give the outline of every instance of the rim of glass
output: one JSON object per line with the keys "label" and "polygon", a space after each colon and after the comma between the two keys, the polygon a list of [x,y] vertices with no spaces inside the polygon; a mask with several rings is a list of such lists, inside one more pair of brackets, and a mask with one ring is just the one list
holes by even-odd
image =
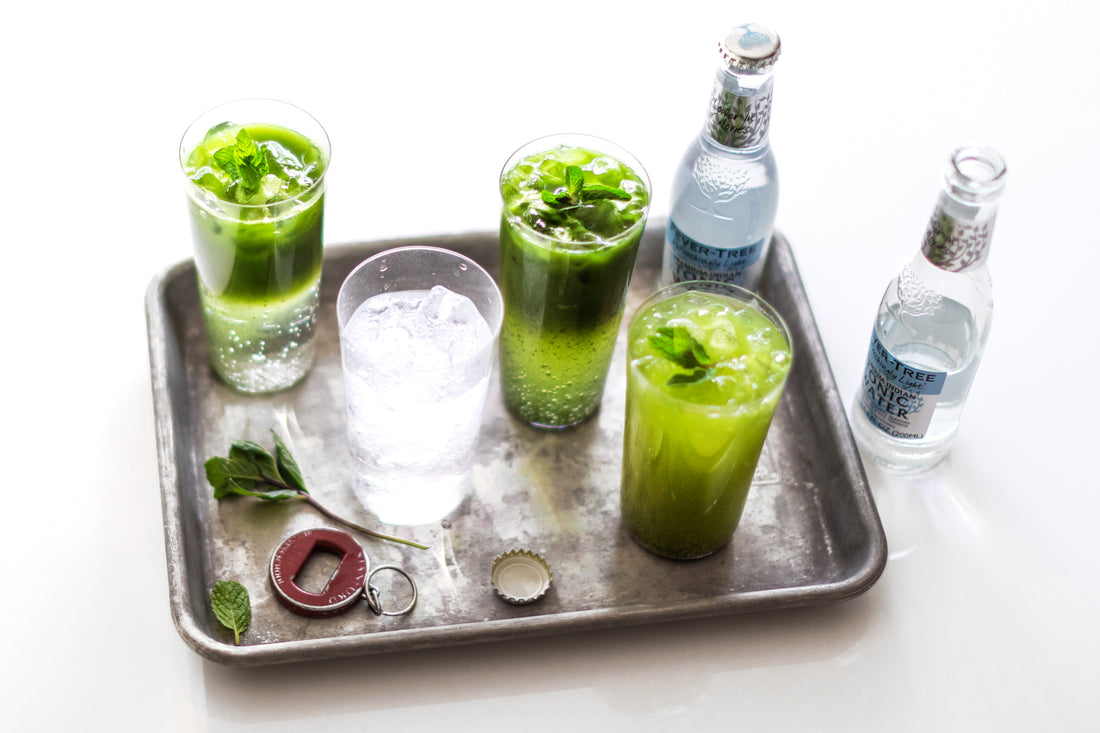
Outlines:
{"label": "rim of glass", "polygon": [[[255,209],[275,207],[300,200],[316,190],[322,185],[328,173],[331,161],[331,142],[326,129],[313,115],[297,105],[277,99],[258,97],[226,101],[208,109],[195,118],[185,129],[180,140],[178,153],[181,172],[189,185],[199,191],[206,193],[211,198],[223,204],[244,209]],[[321,140],[294,128],[287,128],[306,138],[320,149],[325,164],[320,176],[309,186],[294,196],[270,203],[245,204],[223,200],[195,183],[186,173],[186,160],[195,146],[186,149],[185,144],[189,135],[201,122],[222,109],[244,104],[267,105],[282,107],[311,120],[320,132]],[[252,120],[241,122],[228,118],[220,121],[205,124],[206,130],[221,122],[232,122],[239,125],[260,123],[273,124],[263,120]]]}
{"label": "rim of glass", "polygon": [[646,170],[637,157],[617,143],[601,137],[585,133],[561,132],[538,137],[517,148],[506,160],[498,177],[498,192],[505,217],[539,240],[559,244],[566,244],[581,250],[591,249],[599,243],[570,242],[533,229],[518,216],[509,211],[504,200],[502,186],[506,174],[523,158],[542,152],[547,152],[560,143],[573,144],[615,158],[632,170],[643,182],[648,196],[643,215],[629,228],[611,238],[605,239],[603,243],[616,243],[634,234],[636,230],[645,226],[652,206],[653,198],[651,180]]}
{"label": "rim of glass", "polygon": [[[491,321],[478,309],[490,329],[491,339],[485,347],[454,365],[444,367],[416,368],[412,370],[418,373],[440,372],[453,370],[457,366],[476,359],[486,350],[494,349],[501,330],[504,311],[503,296],[495,279],[478,263],[470,257],[446,248],[427,245],[407,245],[377,252],[361,262],[351,270],[342,283],[337,296],[337,319],[339,330],[342,334],[345,324],[340,317],[340,312],[344,294],[344,285],[362,270],[385,256],[418,252],[426,252],[450,256],[463,264],[476,273],[480,273],[492,287],[492,291],[496,294],[495,301],[497,305],[495,318]],[[404,288],[387,292],[401,292],[416,288]]]}
{"label": "rim of glass", "polygon": [[[708,292],[726,296],[750,305],[774,324],[784,336],[791,365],[783,379],[768,392],[749,401],[736,403],[736,407],[741,408],[754,405],[771,397],[773,393],[783,388],[793,367],[795,353],[792,335],[789,326],[774,306],[757,293],[736,284],[717,281],[692,280],[676,283],[660,288],[645,299],[631,315],[628,332],[636,319],[657,303],[687,292]],[[686,403],[703,408],[713,409],[716,405],[706,404]],[[628,342],[628,365],[630,347]]]}

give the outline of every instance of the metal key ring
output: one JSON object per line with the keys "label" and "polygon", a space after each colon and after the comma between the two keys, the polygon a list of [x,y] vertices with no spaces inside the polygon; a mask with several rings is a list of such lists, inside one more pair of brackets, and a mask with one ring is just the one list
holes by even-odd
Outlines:
{"label": "metal key ring", "polygon": [[[404,569],[391,565],[377,566],[367,577],[364,586],[364,596],[369,607],[376,615],[397,616],[409,613],[416,604],[418,596],[418,590],[414,580]],[[403,576],[408,581],[412,591],[412,599],[403,609],[396,611],[387,611],[382,608],[379,591],[375,586],[371,585],[371,580],[375,574],[383,570],[391,570]]]}

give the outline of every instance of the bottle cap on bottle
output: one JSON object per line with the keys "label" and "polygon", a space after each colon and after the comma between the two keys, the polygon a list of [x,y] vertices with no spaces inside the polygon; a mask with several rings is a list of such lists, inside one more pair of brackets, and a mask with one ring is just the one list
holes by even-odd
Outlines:
{"label": "bottle cap on bottle", "polygon": [[722,60],[731,71],[743,71],[758,72],[770,69],[776,62],[780,54],[780,38],[774,31],[757,24],[750,23],[733,28],[719,44],[719,49]]}

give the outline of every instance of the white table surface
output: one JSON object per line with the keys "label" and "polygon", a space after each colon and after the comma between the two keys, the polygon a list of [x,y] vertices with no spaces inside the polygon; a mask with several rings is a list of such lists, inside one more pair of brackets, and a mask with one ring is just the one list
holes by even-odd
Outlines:
{"label": "white table surface", "polygon": [[[3,190],[3,480],[0,725],[4,730],[265,731],[316,730],[604,730],[969,731],[1095,730],[1100,570],[1096,557],[1096,340],[1088,325],[1097,295],[1099,7],[1094,3],[685,2],[220,3],[197,0],[186,3],[30,3],[4,11],[2,148]],[[891,547],[886,573],[864,596],[831,606],[392,655],[253,669],[225,668],[186,648],[170,621],[143,298],[153,275],[191,253],[176,147],[183,129],[199,112],[230,98],[267,95],[299,104],[323,121],[333,142],[325,236],[326,244],[496,228],[498,169],[514,147],[543,134],[572,129],[612,138],[638,155],[653,179],[656,216],[665,215],[673,167],[702,122],[713,75],[716,42],[730,25],[749,20],[770,24],[783,36],[771,131],[783,181],[778,225],[794,247],[838,385],[847,401],[856,389],[877,301],[896,268],[917,247],[950,150],[972,142],[998,147],[1010,167],[991,255],[997,304],[994,330],[953,453],[937,471],[910,481],[867,469]]]}

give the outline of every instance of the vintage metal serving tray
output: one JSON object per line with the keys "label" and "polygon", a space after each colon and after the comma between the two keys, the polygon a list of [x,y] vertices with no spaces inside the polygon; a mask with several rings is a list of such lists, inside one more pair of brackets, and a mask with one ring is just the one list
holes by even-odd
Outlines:
{"label": "vintage metal serving tray", "polygon": [[[364,602],[333,618],[307,620],[279,605],[267,580],[270,555],[283,539],[304,528],[334,525],[302,502],[273,504],[237,496],[215,502],[201,466],[208,457],[226,454],[233,439],[248,438],[271,448],[270,428],[279,432],[297,459],[313,495],[336,513],[376,525],[351,494],[344,429],[344,402],[334,301],[344,276],[370,253],[409,243],[432,244],[463,252],[497,273],[496,232],[453,235],[328,248],[325,254],[318,359],[307,380],[291,390],[269,397],[239,396],[217,381],[208,365],[193,262],[183,262],[153,279],[146,300],[171,610],[181,636],[197,653],[221,663],[244,665],[388,652],[839,601],[859,594],[875,583],[886,563],[886,540],[790,248],[783,236],[775,236],[760,291],[785,317],[794,336],[794,363],[741,524],[732,543],[714,556],[696,561],[669,561],[644,552],[619,527],[618,497],[625,383],[623,338],[617,348],[600,413],[571,432],[543,432],[522,425],[505,413],[497,384],[491,386],[470,497],[452,516],[435,526],[378,528],[428,544],[424,551],[358,536],[373,565],[400,564],[419,582],[419,601],[411,614],[398,617],[375,616]],[[544,598],[527,606],[508,605],[494,594],[489,577],[493,557],[513,547],[539,552],[552,566],[553,584]],[[235,579],[249,589],[253,618],[238,647],[209,610],[209,593],[216,580]],[[655,289],[665,223],[656,220],[645,234],[623,321]]]}

